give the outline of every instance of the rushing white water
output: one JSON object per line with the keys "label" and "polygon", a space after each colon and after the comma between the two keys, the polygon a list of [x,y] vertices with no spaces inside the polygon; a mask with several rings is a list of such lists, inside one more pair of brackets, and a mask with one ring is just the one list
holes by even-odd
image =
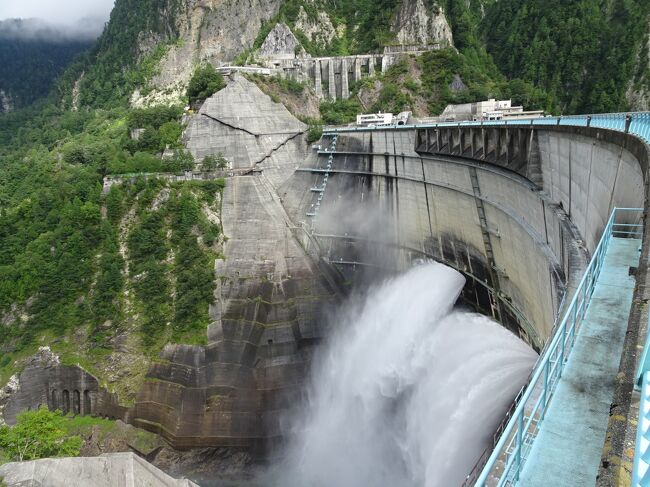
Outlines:
{"label": "rushing white water", "polygon": [[451,310],[464,284],[464,278],[453,270],[438,263],[419,266],[371,291],[362,304],[350,307],[342,314],[336,333],[315,370],[304,421],[295,426],[294,437],[287,452],[288,464],[282,466],[281,485],[301,487],[407,487],[460,486],[532,368],[537,355],[528,346],[498,324],[480,315]]}

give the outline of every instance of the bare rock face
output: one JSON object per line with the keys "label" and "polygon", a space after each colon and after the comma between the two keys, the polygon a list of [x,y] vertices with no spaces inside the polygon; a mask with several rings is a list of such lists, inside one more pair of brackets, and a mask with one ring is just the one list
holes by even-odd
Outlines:
{"label": "bare rock face", "polygon": [[314,43],[320,47],[324,47],[331,43],[336,35],[336,30],[333,25],[330,18],[327,13],[319,10],[317,18],[311,18],[301,5],[294,27],[301,32]]}
{"label": "bare rock face", "polygon": [[449,88],[452,92],[456,93],[467,90],[468,89],[466,85],[464,83],[462,79],[458,74],[454,74],[452,81],[448,86],[449,86]]}
{"label": "bare rock face", "polygon": [[[244,4],[239,0],[187,0],[184,13],[177,17],[177,27],[180,34],[180,41],[170,46],[159,64],[159,73],[150,81],[154,91],[145,97],[138,92],[134,93],[131,101],[133,106],[173,102],[181,98],[195,66],[203,62],[209,62],[216,66],[231,62],[238,54],[252,46],[262,24],[277,15],[282,0],[250,0]],[[140,50],[144,53],[149,51],[151,46],[156,44],[156,40],[143,37],[140,43]]]}
{"label": "bare rock face", "polygon": [[14,110],[14,104],[12,99],[10,95],[5,92],[4,90],[0,90],[0,113],[6,113],[10,112]]}
{"label": "bare rock face", "polygon": [[397,41],[402,44],[413,45],[425,45],[437,42],[453,45],[453,41],[451,29],[444,14],[443,8],[435,4],[430,6],[425,5],[424,0],[404,0],[396,14],[392,24],[392,29],[396,36]]}
{"label": "bare rock face", "polygon": [[301,44],[287,25],[283,23],[277,23],[269,33],[257,53],[258,57],[272,59],[293,59],[304,51]]}

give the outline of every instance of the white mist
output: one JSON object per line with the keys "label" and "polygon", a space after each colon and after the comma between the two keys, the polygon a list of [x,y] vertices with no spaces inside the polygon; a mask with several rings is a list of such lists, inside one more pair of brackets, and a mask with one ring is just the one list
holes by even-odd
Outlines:
{"label": "white mist", "polygon": [[492,434],[534,365],[537,355],[531,348],[498,324],[480,315],[452,310],[465,280],[454,270],[439,264],[424,264],[368,292],[365,302],[342,313],[335,335],[316,364],[304,419],[295,425],[287,456],[290,460],[281,469],[281,485],[300,487],[453,487],[460,486],[491,438]]}

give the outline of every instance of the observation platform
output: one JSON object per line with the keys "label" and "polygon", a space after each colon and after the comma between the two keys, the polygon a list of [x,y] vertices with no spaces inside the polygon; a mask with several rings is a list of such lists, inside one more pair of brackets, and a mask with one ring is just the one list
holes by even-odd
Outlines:
{"label": "observation platform", "polygon": [[566,364],[557,388],[545,414],[545,418],[522,470],[519,485],[528,487],[567,486],[595,486],[609,418],[609,410],[614,392],[616,375],[619,367],[635,283],[634,276],[629,274],[630,267],[636,267],[639,261],[641,241],[637,239],[612,237],[607,248],[604,261],[572,352]]}

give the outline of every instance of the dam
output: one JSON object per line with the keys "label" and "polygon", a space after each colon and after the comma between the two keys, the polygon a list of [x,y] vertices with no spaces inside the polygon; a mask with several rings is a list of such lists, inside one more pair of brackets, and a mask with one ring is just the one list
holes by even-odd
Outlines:
{"label": "dam", "polygon": [[[231,165],[217,176],[227,179],[221,203],[225,258],[215,265],[216,286],[205,345],[167,345],[151,365],[135,399],[127,405],[81,368],[49,362],[31,364],[20,377],[21,387],[9,400],[2,414],[9,423],[23,410],[45,404],[54,409],[63,401],[72,411],[118,419],[159,434],[177,449],[210,448],[241,449],[265,456],[283,441],[286,416],[301,402],[311,363],[333,331],[325,316],[340,305],[356,285],[374,284],[436,261],[461,276],[457,303],[464,312],[484,314],[518,337],[540,357],[526,383],[500,411],[501,420],[471,461],[465,485],[511,485],[542,472],[569,472],[558,458],[546,458],[535,451],[565,451],[586,429],[594,434],[577,451],[575,477],[593,482],[619,475],[635,461],[628,445],[636,443],[640,390],[647,391],[645,356],[648,257],[647,216],[650,119],[647,113],[542,118],[534,121],[446,123],[376,128],[327,127],[319,143],[307,144],[307,126],[237,73],[188,120],[182,142],[198,161],[221,152]],[[425,276],[414,283],[420,298],[438,278]],[[464,382],[480,384],[481,368],[464,375]],[[174,178],[178,183],[200,178],[191,172]],[[636,461],[641,478],[647,469],[641,455]],[[583,485],[579,481],[561,479],[556,485]],[[560,441],[555,433],[563,429],[572,433]],[[106,188],[128,178],[109,178]]]}
{"label": "dam", "polygon": [[[636,421],[637,410],[631,398],[636,380],[643,380],[644,360],[637,351],[643,348],[647,312],[644,305],[647,253],[645,221],[647,198],[648,114],[547,118],[533,121],[448,123],[381,130],[362,128],[328,130],[330,144],[319,150],[319,164],[298,170],[310,181],[314,195],[306,214],[327,260],[347,275],[385,264],[403,268],[415,258],[429,258],[453,267],[468,278],[462,299],[472,307],[502,323],[542,354],[533,374],[495,437],[493,448],[488,449],[467,478],[465,485],[582,485],[608,485],[609,466],[621,461],[623,438],[631,439],[625,425]],[[356,236],[355,225],[344,226],[349,205],[392,216],[386,227]],[[634,478],[642,480],[648,466],[637,450]],[[644,433],[639,430],[639,450],[645,446]]]}

